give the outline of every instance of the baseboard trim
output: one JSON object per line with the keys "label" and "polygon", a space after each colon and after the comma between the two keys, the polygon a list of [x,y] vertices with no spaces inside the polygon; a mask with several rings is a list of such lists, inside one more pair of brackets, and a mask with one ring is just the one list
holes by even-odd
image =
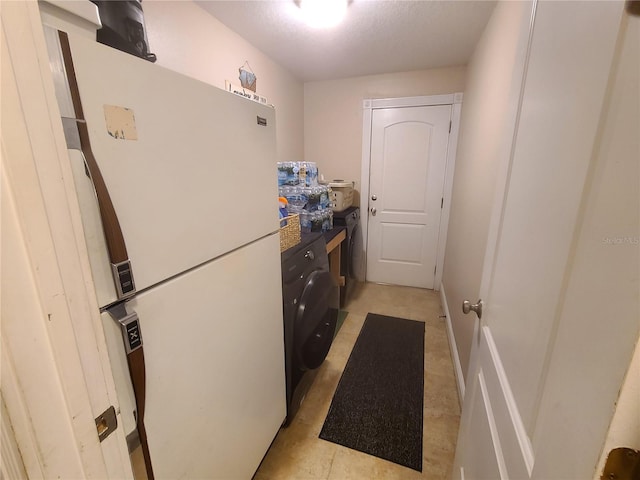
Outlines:
{"label": "baseboard trim", "polygon": [[440,291],[441,302],[446,321],[447,333],[454,370],[456,378],[459,397],[460,408],[462,409],[462,404],[464,399],[465,389],[464,377],[458,353],[458,351],[452,326],[450,313],[445,292],[444,285],[440,283]]}

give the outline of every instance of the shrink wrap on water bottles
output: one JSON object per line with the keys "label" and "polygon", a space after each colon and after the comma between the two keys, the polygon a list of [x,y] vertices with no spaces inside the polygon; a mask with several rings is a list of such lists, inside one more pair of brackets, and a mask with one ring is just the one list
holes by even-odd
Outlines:
{"label": "shrink wrap on water bottles", "polygon": [[286,199],[289,214],[299,214],[300,225],[302,233],[327,231],[333,228],[333,208],[331,189],[328,185],[319,185],[318,180],[318,168],[314,162],[281,162],[277,163],[278,173],[279,196]]}
{"label": "shrink wrap on water bottles", "polygon": [[278,162],[277,166],[278,170],[278,186],[289,186],[312,187],[318,186],[318,169],[315,162]]}
{"label": "shrink wrap on water bottles", "polygon": [[304,167],[306,172],[305,181],[305,185],[309,187],[318,186],[318,170],[317,166],[315,162],[304,162]]}
{"label": "shrink wrap on water bottles", "polygon": [[279,187],[284,186],[297,186],[299,183],[299,170],[295,163],[296,162],[277,162],[278,176],[278,183]]}
{"label": "shrink wrap on water bottles", "polygon": [[302,211],[311,212],[318,211],[331,208],[330,188],[324,184],[310,187],[302,186],[283,186],[279,187],[279,195],[287,199],[289,211],[295,213],[301,213]]}
{"label": "shrink wrap on water bottles", "polygon": [[326,208],[327,209],[317,210],[312,212],[304,211],[300,213],[300,224],[302,233],[317,232],[324,232],[333,229],[333,210]]}

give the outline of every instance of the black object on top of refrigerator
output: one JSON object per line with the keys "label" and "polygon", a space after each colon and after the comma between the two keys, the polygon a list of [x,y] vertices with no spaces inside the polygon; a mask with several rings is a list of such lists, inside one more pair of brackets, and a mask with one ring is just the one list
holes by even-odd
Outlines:
{"label": "black object on top of refrigerator", "polygon": [[109,0],[91,0],[98,8],[102,24],[102,28],[97,31],[97,41],[125,52],[142,58],[152,62],[156,62],[156,55],[149,52],[148,41],[145,28],[144,15],[140,0],[117,1]]}

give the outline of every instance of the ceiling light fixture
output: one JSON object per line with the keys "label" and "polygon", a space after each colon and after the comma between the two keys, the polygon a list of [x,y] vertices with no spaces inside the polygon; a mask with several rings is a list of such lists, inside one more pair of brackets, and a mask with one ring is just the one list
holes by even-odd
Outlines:
{"label": "ceiling light fixture", "polygon": [[310,26],[316,28],[328,28],[337,25],[345,16],[347,8],[348,0],[297,0],[296,2],[302,12],[305,22]]}

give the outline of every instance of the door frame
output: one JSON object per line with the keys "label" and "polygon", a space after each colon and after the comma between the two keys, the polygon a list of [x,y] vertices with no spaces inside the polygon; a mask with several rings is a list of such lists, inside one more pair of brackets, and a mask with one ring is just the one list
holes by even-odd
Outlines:
{"label": "door frame", "polygon": [[362,150],[360,206],[361,211],[359,232],[363,253],[361,257],[361,264],[354,266],[356,277],[361,281],[366,281],[368,228],[369,192],[373,110],[377,109],[448,105],[452,105],[451,128],[447,145],[445,176],[443,188],[443,202],[437,246],[437,252],[436,271],[434,281],[434,290],[438,291],[441,284],[451,202],[451,197],[462,105],[463,93],[457,92],[452,94],[363,100],[363,137]]}
{"label": "door frame", "polygon": [[[64,136],[37,2],[12,2],[2,6],[1,28],[3,37],[3,83],[15,90],[12,102],[3,102],[2,110],[12,119],[1,132],[3,193],[7,202],[2,220],[8,236],[22,250],[23,256],[6,262],[12,272],[21,272],[13,281],[14,289],[21,292],[30,308],[13,301],[3,305],[1,362],[2,366],[2,399],[6,406],[8,419],[3,417],[3,435],[10,423],[18,449],[11,456],[16,463],[20,454],[29,479],[65,476],[103,478],[134,478],[123,428],[117,428],[101,442],[96,429],[96,418],[111,406],[119,410],[113,377],[92,282],[78,204],[73,202],[74,192]],[[3,276],[11,274],[3,270]]]}

